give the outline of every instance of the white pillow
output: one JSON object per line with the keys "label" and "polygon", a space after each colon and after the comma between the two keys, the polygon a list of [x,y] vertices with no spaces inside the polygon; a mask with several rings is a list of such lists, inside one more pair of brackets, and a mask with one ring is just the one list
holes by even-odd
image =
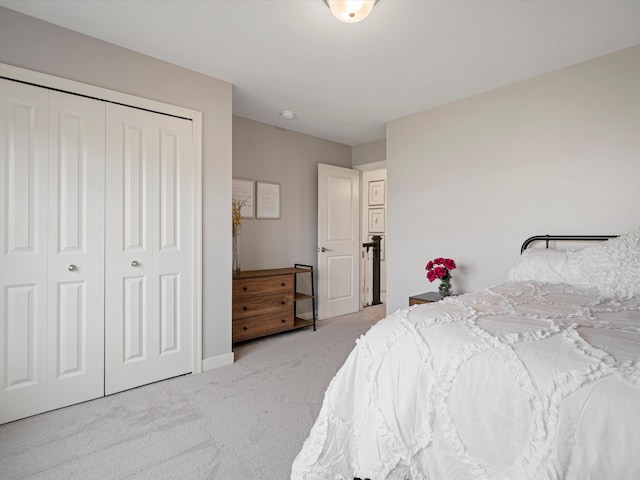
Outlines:
{"label": "white pillow", "polygon": [[534,249],[525,250],[507,274],[507,281],[536,281],[550,283],[558,283],[567,284],[580,287],[587,287],[591,286],[590,282],[582,274],[579,268],[576,268],[575,263],[570,261],[575,252],[568,250],[533,248]]}
{"label": "white pillow", "polygon": [[613,298],[629,299],[640,295],[640,229],[639,229],[577,252],[569,260],[570,268],[579,270],[592,286],[596,287],[602,296]]}

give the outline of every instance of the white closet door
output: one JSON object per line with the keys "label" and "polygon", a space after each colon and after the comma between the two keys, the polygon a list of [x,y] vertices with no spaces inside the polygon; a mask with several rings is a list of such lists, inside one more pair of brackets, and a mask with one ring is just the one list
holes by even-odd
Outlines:
{"label": "white closet door", "polygon": [[106,309],[105,332],[106,337],[105,392],[109,394],[192,371],[191,341],[192,303],[190,299],[192,267],[191,250],[192,192],[189,186],[193,176],[193,160],[191,150],[191,122],[184,120],[116,105],[108,104],[107,109],[107,182]]}
{"label": "white closet door", "polygon": [[49,324],[48,332],[49,400],[48,408],[52,409],[104,395],[104,227],[105,103],[99,101],[57,92],[50,92],[49,113]]}
{"label": "white closet door", "polygon": [[190,121],[163,115],[155,115],[157,136],[154,148],[158,164],[153,173],[155,179],[153,183],[157,190],[155,197],[160,201],[154,204],[153,274],[154,278],[154,315],[158,328],[154,331],[153,346],[157,360],[154,366],[154,381],[192,372],[192,332],[194,303],[192,298],[193,252],[192,226],[194,207],[193,177],[194,169],[192,146],[192,125]]}
{"label": "white closet door", "polygon": [[153,191],[151,171],[153,163],[153,113],[109,103],[107,107],[107,167],[106,222],[108,226],[106,234],[106,287],[105,336],[106,343],[105,360],[105,393],[110,394],[150,382],[153,377],[152,344],[152,266],[153,260],[151,244]]}
{"label": "white closet door", "polygon": [[6,422],[45,411],[47,407],[47,265],[48,161],[48,91],[0,78],[0,191],[0,342],[0,423]]}

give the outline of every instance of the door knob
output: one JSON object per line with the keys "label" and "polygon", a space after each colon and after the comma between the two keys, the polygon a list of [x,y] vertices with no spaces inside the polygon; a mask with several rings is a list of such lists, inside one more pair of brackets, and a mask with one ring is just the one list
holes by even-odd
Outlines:
{"label": "door knob", "polygon": [[323,247],[319,250],[323,253],[329,251],[333,251],[330,249],[328,249],[324,247]]}
{"label": "door knob", "polygon": [[131,262],[131,266],[135,267],[139,265],[139,262],[135,260],[134,260]]}
{"label": "door knob", "polygon": [[75,271],[77,270],[77,266],[73,264],[71,264],[68,266],[68,270],[71,271]]}

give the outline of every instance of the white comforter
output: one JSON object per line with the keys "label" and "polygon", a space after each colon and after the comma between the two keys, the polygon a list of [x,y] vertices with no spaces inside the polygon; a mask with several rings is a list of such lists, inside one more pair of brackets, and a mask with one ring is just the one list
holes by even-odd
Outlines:
{"label": "white comforter", "polygon": [[580,479],[640,479],[640,298],[623,302],[599,301],[595,291],[541,283],[513,283],[431,304],[410,307],[389,315],[358,340],[356,347],[328,387],[321,412],[292,467],[292,479],[448,479]]}

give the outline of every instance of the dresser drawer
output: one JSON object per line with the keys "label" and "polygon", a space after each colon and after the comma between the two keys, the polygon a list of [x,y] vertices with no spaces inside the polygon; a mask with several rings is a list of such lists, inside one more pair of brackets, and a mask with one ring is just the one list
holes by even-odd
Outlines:
{"label": "dresser drawer", "polygon": [[232,341],[236,342],[249,339],[289,330],[294,327],[294,316],[292,310],[288,309],[287,311],[271,314],[256,316],[250,318],[236,319],[234,318],[232,322]]}
{"label": "dresser drawer", "polygon": [[289,292],[285,294],[262,296],[250,298],[246,298],[234,299],[232,303],[232,319],[249,317],[271,313],[278,312],[282,310],[289,312],[293,310],[293,293]]}
{"label": "dresser drawer", "polygon": [[293,275],[278,275],[280,276],[263,277],[240,279],[234,279],[233,284],[233,289],[232,293],[234,301],[243,298],[253,298],[256,296],[268,295],[293,292]]}

